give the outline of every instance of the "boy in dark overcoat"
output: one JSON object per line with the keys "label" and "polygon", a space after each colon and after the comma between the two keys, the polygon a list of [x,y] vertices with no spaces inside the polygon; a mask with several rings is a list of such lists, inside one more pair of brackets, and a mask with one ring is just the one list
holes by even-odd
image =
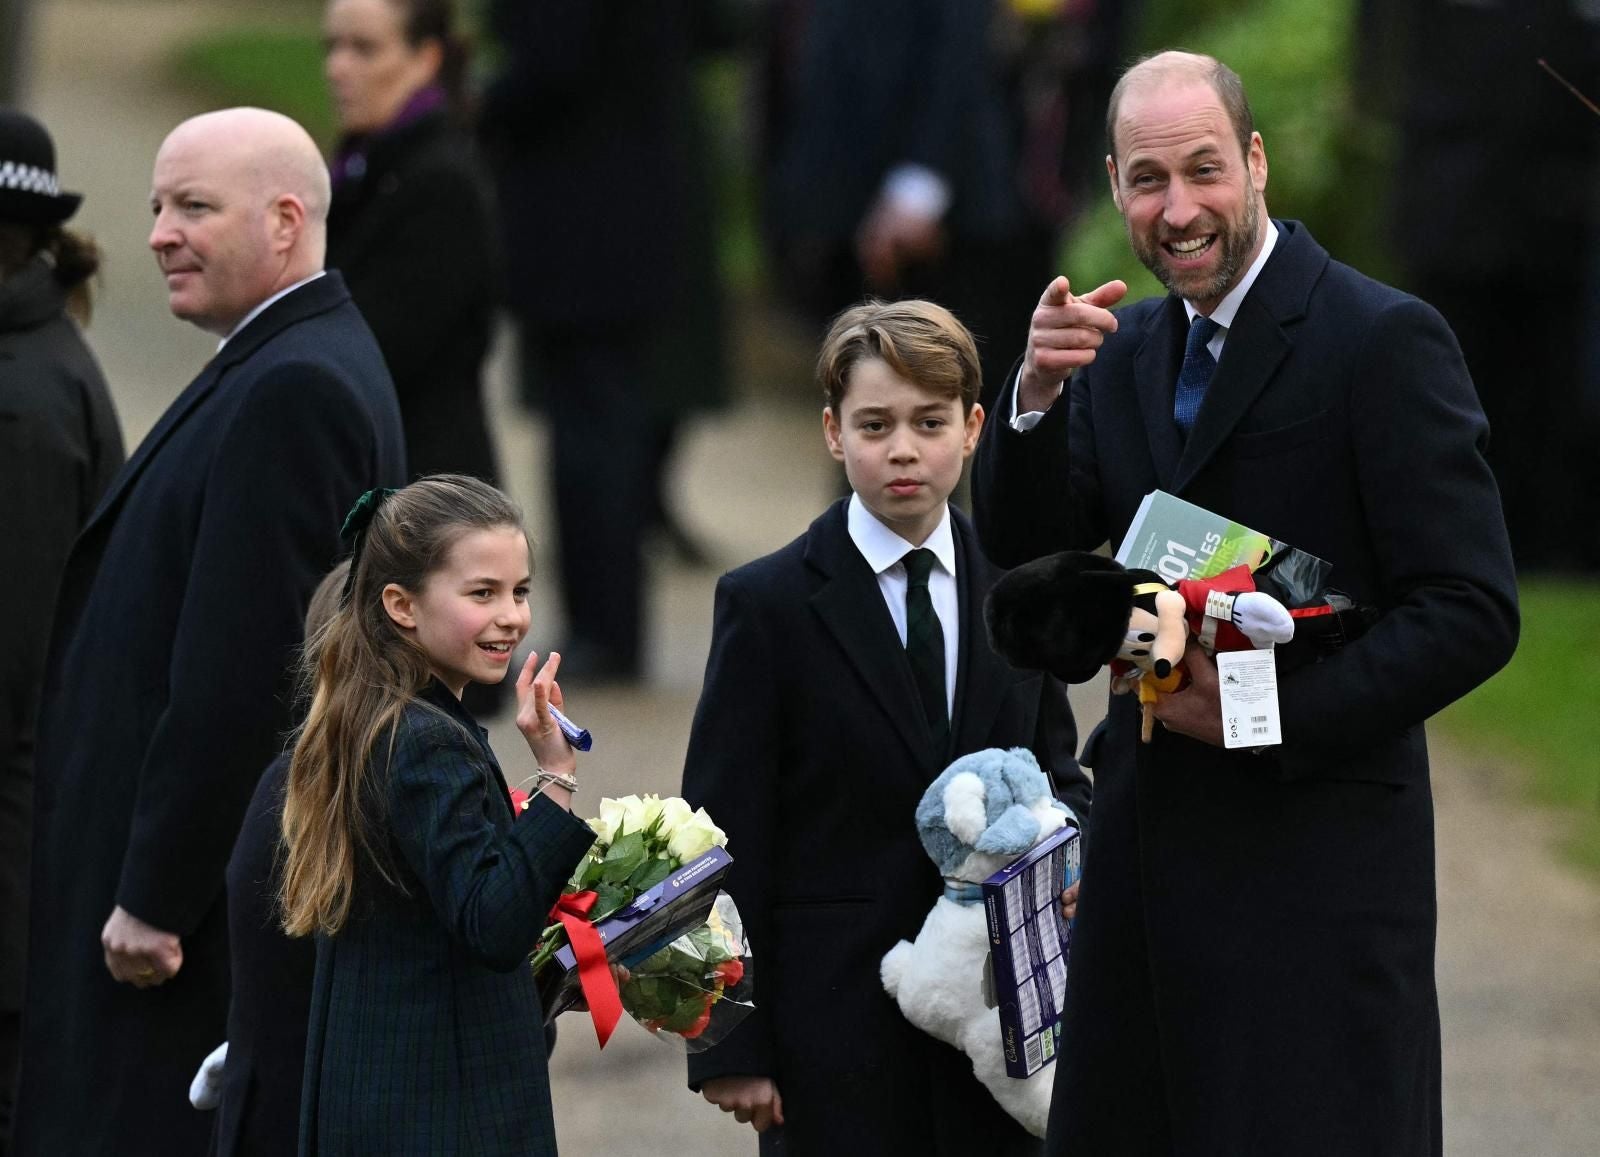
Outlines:
{"label": "boy in dark overcoat", "polygon": [[947,503],[982,427],[977,357],[971,336],[949,312],[929,302],[855,306],[835,320],[819,357],[826,443],[853,487],[789,546],[723,576],[717,588],[714,635],[684,773],[684,795],[726,828],[735,862],[729,882],[756,951],[756,1011],[723,1042],[689,1059],[689,1085],[760,1132],[762,1153],[1029,1153],[1038,1147],[975,1080],[967,1057],[913,1028],[881,987],[879,961],[898,940],[913,938],[942,885],[919,841],[912,815],[925,788],[954,757],[986,747],[1028,746],[1054,777],[1058,792],[1081,819],[1088,812],[1089,784],[1075,761],[1075,730],[1064,688],[1051,678],[1012,670],[989,650],[982,619],[983,598],[999,572],[981,556],[969,521]]}

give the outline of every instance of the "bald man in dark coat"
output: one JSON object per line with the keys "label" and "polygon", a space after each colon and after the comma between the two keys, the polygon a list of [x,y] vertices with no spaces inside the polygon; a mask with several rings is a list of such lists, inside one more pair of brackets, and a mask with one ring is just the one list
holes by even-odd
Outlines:
{"label": "bald man in dark coat", "polygon": [[188,1080],[224,1033],[229,989],[223,871],[253,787],[290,725],[290,670],[310,592],[337,557],[342,516],[363,489],[405,481],[403,439],[392,385],[376,343],[337,275],[322,273],[328,182],[314,143],[294,121],[262,110],[230,110],[188,120],[170,134],[157,157],[152,195],[154,248],[174,314],[225,340],[218,352],[163,416],[112,484],[74,547],[63,581],[40,722],[32,919],[17,1146],[20,1154],[110,1153],[170,1157],[205,1153],[212,1122],[187,1103]]}

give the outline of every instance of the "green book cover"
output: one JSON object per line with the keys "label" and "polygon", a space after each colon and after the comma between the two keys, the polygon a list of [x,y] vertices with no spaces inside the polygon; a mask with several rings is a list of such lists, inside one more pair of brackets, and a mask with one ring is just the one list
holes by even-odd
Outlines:
{"label": "green book cover", "polygon": [[1145,496],[1114,558],[1127,568],[1153,570],[1170,584],[1187,578],[1208,579],[1244,562],[1254,570],[1287,545],[1276,539],[1158,489]]}

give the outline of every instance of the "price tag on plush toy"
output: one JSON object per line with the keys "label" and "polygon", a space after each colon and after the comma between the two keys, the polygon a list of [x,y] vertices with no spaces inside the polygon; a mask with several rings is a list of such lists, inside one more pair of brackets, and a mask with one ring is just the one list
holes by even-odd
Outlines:
{"label": "price tag on plush toy", "polygon": [[1269,648],[1218,652],[1215,657],[1217,670],[1224,742],[1225,748],[1254,748],[1282,743],[1274,650]]}

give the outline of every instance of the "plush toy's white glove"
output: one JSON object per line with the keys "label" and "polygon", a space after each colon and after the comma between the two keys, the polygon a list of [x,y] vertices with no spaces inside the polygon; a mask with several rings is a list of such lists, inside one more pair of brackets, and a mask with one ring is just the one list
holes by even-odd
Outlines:
{"label": "plush toy's white glove", "polygon": [[1271,644],[1284,644],[1292,640],[1294,633],[1294,619],[1278,600],[1263,592],[1253,591],[1239,594],[1233,600],[1232,621],[1257,649]]}
{"label": "plush toy's white glove", "polygon": [[191,1084],[188,1097],[196,1110],[211,1110],[216,1108],[220,1102],[222,1077],[228,1048],[227,1042],[223,1042],[203,1060]]}

